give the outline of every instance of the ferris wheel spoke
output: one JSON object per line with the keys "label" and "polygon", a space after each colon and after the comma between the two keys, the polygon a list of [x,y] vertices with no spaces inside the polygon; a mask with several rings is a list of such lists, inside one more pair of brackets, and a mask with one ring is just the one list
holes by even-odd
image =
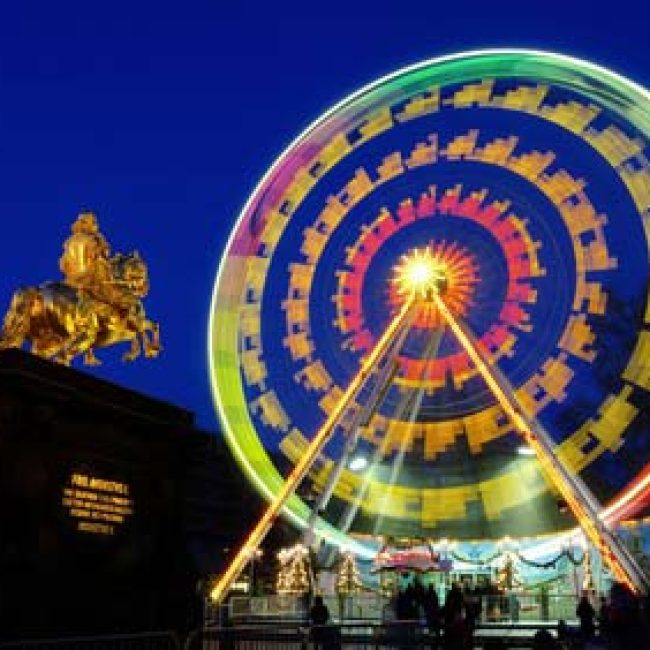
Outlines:
{"label": "ferris wheel spoke", "polygon": [[[387,453],[390,442],[389,436],[385,435],[381,442],[376,448],[368,468],[364,474],[362,482],[353,499],[348,505],[338,523],[339,530],[347,533],[351,527],[365,497],[377,468]],[[395,417],[398,421],[406,416],[410,422],[416,415],[419,410],[424,390],[422,383],[426,372],[426,363],[419,378],[421,384],[416,391],[405,395],[396,409]],[[424,356],[428,359],[435,355],[441,338],[441,330],[434,329]],[[400,450],[404,450],[401,455],[402,460],[409,441],[410,433],[406,434],[401,444]],[[398,453],[392,467],[394,467],[400,454]],[[399,467],[395,475],[399,475]]]}
{"label": "ferris wheel spoke", "polygon": [[513,388],[507,379],[485,356],[477,344],[476,338],[467,325],[455,317],[438,291],[431,291],[430,298],[460,344],[474,364],[488,387],[507,416],[535,453],[537,459],[572,511],[585,535],[601,553],[605,561],[615,578],[624,583],[635,592],[647,592],[650,582],[631,554],[603,520],[600,506],[589,489],[579,476],[569,470],[558,457],[552,438],[537,419],[527,413],[520,403]]}
{"label": "ferris wheel spoke", "polygon": [[411,318],[407,318],[400,329],[395,334],[394,341],[383,358],[384,362],[378,370],[376,380],[370,394],[361,407],[357,409],[345,431],[347,438],[343,451],[330,472],[326,482],[312,510],[302,537],[303,544],[310,545],[315,542],[314,527],[320,515],[327,507],[341,476],[357,447],[362,430],[369,423],[393,381],[398,369],[397,357],[401,350],[411,326]]}
{"label": "ferris wheel spoke", "polygon": [[[425,361],[419,379],[419,386],[414,395],[411,403],[406,411],[409,426],[406,433],[400,442],[400,446],[391,468],[391,472],[386,490],[382,498],[377,517],[373,526],[373,535],[379,534],[381,526],[397,480],[402,470],[406,452],[412,440],[412,425],[420,410],[425,390],[424,381],[429,364],[437,355],[442,337],[443,328],[434,328],[424,355]],[[398,419],[402,419],[404,415],[400,415]]]}
{"label": "ferris wheel spoke", "polygon": [[[364,473],[361,485],[356,492],[352,501],[341,516],[338,525],[339,530],[344,532],[348,531],[365,496],[371,480],[375,473],[376,469],[388,451],[389,437],[385,436],[375,448],[372,456]],[[381,404],[394,378],[394,374],[390,381],[378,392],[378,398],[372,409],[366,411],[366,417],[360,422],[359,433],[369,424],[374,414]],[[412,400],[412,395],[406,394],[398,405],[396,412],[396,419],[402,418],[405,412],[409,411]],[[321,549],[320,559],[324,565],[330,564],[333,558],[334,547],[326,546]],[[396,365],[395,373],[399,370]],[[340,475],[335,480],[339,481]],[[400,342],[399,347],[404,343]]]}
{"label": "ferris wheel spoke", "polygon": [[[352,501],[347,506],[340,518],[337,527],[344,533],[348,532],[364,499],[377,468],[387,453],[390,441],[390,437],[386,435],[376,447],[367,468],[364,473],[361,484],[357,490]],[[403,419],[406,414],[417,413],[417,409],[413,410],[413,405],[418,393],[406,393],[400,401],[394,414],[396,419]],[[424,354],[425,358],[430,358],[438,347],[442,332],[437,335],[435,330]],[[328,565],[332,561],[334,548],[330,546],[322,548],[319,558],[323,565]],[[420,381],[424,378],[426,364],[421,372]],[[363,426],[367,426],[369,419]]]}

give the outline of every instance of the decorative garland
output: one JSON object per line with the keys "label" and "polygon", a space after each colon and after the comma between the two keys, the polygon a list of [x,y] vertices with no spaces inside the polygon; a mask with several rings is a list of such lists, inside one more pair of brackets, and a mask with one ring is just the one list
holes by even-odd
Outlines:
{"label": "decorative garland", "polygon": [[573,557],[568,549],[565,552],[567,558],[574,566],[578,566],[582,565],[585,559],[586,551],[583,551],[583,553],[582,558],[581,556],[579,560],[577,560]]}
{"label": "decorative garland", "polygon": [[578,560],[576,560],[568,549],[565,549],[556,557],[544,563],[540,563],[530,560],[528,560],[522,556],[520,552],[516,552],[517,557],[520,561],[528,566],[540,569],[547,569],[556,568],[557,563],[565,556],[574,566],[580,566],[584,559],[584,555]]}
{"label": "decorative garland", "polygon": [[[558,562],[564,557],[575,566],[581,566],[584,560],[584,553],[578,560],[574,557],[569,549],[565,549],[560,554],[546,562],[536,562],[525,558],[519,551],[515,551],[517,559],[526,565],[535,568],[548,570],[556,567]],[[456,561],[475,566],[483,566],[490,565],[504,555],[504,551],[498,551],[486,558],[474,559],[467,557],[461,555],[455,551],[451,551],[450,555]]]}
{"label": "decorative garland", "polygon": [[526,585],[527,590],[532,591],[546,587],[550,586],[552,584],[561,580],[562,576],[558,575],[553,576],[535,583],[530,583]]}
{"label": "decorative garland", "polygon": [[468,564],[478,566],[490,565],[494,561],[502,556],[504,552],[497,552],[493,555],[489,557],[481,559],[473,559],[466,557],[460,555],[454,551],[451,551],[450,555],[454,560]]}

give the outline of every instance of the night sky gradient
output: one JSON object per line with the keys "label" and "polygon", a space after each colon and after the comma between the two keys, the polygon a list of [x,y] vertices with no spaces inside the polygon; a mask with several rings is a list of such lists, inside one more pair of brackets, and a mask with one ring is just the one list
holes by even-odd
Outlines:
{"label": "night sky gradient", "polygon": [[59,278],[57,263],[62,244],[77,213],[85,209],[97,212],[102,230],[116,252],[138,249],[149,264],[152,290],[146,305],[150,317],[161,322],[164,350],[159,360],[122,364],[116,351],[100,351],[106,365],[89,372],[196,412],[200,426],[217,431],[208,380],[206,338],[208,311],[216,267],[240,208],[260,176],[295,135],[333,103],[365,83],[405,65],[441,54],[481,47],[531,47],[572,54],[605,65],[649,87],[650,83],[649,7],[644,3],[562,3],[372,2],[214,2],[53,3],[13,2],[0,7],[0,219],[0,310],[4,312],[14,288]]}

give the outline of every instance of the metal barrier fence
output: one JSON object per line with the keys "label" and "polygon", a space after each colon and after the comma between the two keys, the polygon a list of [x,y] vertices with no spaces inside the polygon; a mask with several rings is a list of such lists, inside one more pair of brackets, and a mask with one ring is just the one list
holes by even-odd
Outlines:
{"label": "metal barrier fence", "polygon": [[26,639],[4,642],[0,642],[0,650],[181,650],[182,646],[180,639],[174,631],[155,631],[138,633],[101,636],[87,636],[60,638]]}
{"label": "metal barrier fence", "polygon": [[[579,599],[574,595],[546,596],[523,594],[471,597],[480,612],[478,623],[499,623],[542,622],[563,620],[570,622],[576,621],[576,609]],[[307,600],[292,596],[281,596],[274,595],[257,597],[233,597],[228,606],[228,618],[233,622],[274,621],[286,621],[304,622],[307,616]],[[324,601],[333,619],[338,622],[355,621],[365,621],[377,623],[389,623],[395,618],[390,599],[376,594],[360,594],[347,598],[325,597]],[[216,611],[206,612],[208,624],[218,625],[223,619],[218,617]]]}
{"label": "metal barrier fence", "polygon": [[[330,625],[311,628],[281,624],[267,624],[198,630],[188,636],[183,650],[398,650],[432,650],[445,647],[444,638],[435,635],[422,625],[405,622],[388,625],[359,624]],[[514,625],[492,624],[478,627],[473,633],[473,648],[487,648],[497,640],[504,646],[510,648],[530,648],[533,636],[540,628],[549,626],[520,624]]]}
{"label": "metal barrier fence", "polygon": [[[443,647],[444,639],[437,636],[419,623],[401,622],[387,625],[381,625],[364,623],[320,626],[311,628],[301,625],[267,623],[252,626],[219,627],[211,629],[199,628],[190,633],[182,644],[174,632],[148,632],[136,634],[22,640],[0,643],[0,650],[352,650],[431,650]],[[499,624],[487,624],[476,628],[473,637],[473,648],[488,648],[491,641],[498,639],[506,648],[530,648],[533,635],[541,626],[520,623],[515,625]]]}

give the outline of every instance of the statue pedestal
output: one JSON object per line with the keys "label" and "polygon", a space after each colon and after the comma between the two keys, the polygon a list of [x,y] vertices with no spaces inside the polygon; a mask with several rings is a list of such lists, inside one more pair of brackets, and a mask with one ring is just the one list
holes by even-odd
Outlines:
{"label": "statue pedestal", "polygon": [[218,438],[195,429],[192,413],[18,350],[0,351],[0,638],[77,635],[161,629],[186,629],[200,623],[201,597],[195,588],[200,574],[219,567],[202,567],[187,549],[217,560],[223,558],[222,547],[243,536],[247,522],[241,511],[251,510],[251,495]]}

